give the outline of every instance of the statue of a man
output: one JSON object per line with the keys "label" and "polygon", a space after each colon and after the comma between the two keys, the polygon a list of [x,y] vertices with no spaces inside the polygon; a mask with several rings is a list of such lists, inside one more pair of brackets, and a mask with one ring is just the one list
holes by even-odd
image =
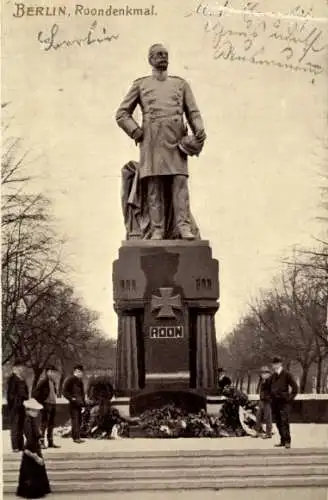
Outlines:
{"label": "statue of a man", "polygon": [[[144,185],[146,202],[150,223],[151,239],[159,240],[167,238],[166,233],[166,219],[169,205],[173,206],[173,214],[180,238],[190,240],[194,239],[196,235],[192,232],[189,200],[187,155],[199,154],[206,138],[203,122],[190,87],[184,79],[174,76],[168,76],[167,72],[168,64],[168,51],[161,44],[156,44],[150,47],[148,60],[152,68],[152,75],[135,80],[130,90],[120,106],[116,114],[116,120],[118,124],[140,147],[139,178]],[[143,118],[141,127],[133,118],[133,114],[138,104],[141,107]],[[188,136],[184,115],[194,136]]]}

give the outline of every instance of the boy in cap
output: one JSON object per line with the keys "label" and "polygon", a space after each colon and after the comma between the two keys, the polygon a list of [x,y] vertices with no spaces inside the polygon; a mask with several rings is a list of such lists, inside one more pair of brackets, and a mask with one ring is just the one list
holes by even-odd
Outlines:
{"label": "boy in cap", "polygon": [[261,370],[259,386],[259,404],[256,417],[256,430],[257,432],[256,437],[262,436],[262,425],[265,424],[265,433],[262,437],[267,439],[272,437],[272,421],[271,398],[271,372],[268,367],[264,366]]}
{"label": "boy in cap", "polygon": [[21,464],[19,476],[19,482],[16,495],[23,498],[34,498],[32,499],[42,498],[51,492],[48,478],[41,450],[40,441],[41,436],[37,421],[42,407],[35,399],[29,399],[24,402],[26,416],[24,428],[24,432],[26,439]]}
{"label": "boy in cap", "polygon": [[8,380],[7,391],[7,406],[10,418],[11,436],[11,443],[13,452],[18,452],[23,450],[24,442],[24,436],[23,434],[24,428],[25,410],[23,405],[24,401],[28,399],[29,396],[28,391],[28,387],[24,378],[24,366],[22,362],[17,361],[12,368],[12,373]]}
{"label": "boy in cap", "polygon": [[290,405],[296,396],[298,391],[298,387],[296,382],[293,377],[288,371],[284,369],[281,358],[275,357],[272,362],[274,372],[272,376],[271,385],[272,407],[272,411],[280,437],[280,443],[274,446],[280,447],[284,447],[288,449],[291,447],[291,440],[289,418]]}

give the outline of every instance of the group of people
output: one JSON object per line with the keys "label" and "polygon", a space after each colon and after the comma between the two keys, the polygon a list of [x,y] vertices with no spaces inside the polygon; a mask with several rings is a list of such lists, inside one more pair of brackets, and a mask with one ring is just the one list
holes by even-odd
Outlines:
{"label": "group of people", "polygon": [[[23,363],[17,362],[13,367],[11,376],[9,377],[7,389],[7,405],[10,422],[11,432],[11,441],[12,451],[16,453],[24,450],[24,430],[27,405],[40,406],[41,415],[40,424],[40,429],[41,433],[40,442],[41,448],[60,448],[54,441],[54,434],[56,411],[57,387],[58,371],[53,365],[49,365],[46,369],[44,378],[40,381],[32,392],[32,398],[29,400],[29,391],[24,374],[25,368]],[[82,365],[78,365],[74,367],[73,374],[65,382],[63,388],[63,395],[69,402],[69,409],[72,426],[72,438],[75,443],[82,443],[83,441],[80,437],[80,433],[82,410],[85,405],[85,392],[83,380],[84,372]]]}
{"label": "group of people", "polygon": [[[261,437],[267,439],[272,437],[273,419],[275,421],[280,438],[280,442],[274,446],[289,448],[291,447],[291,438],[289,416],[291,403],[298,393],[298,387],[294,378],[290,372],[284,368],[282,358],[276,357],[272,361],[272,369],[266,366],[262,367],[260,377],[258,389],[259,395],[259,402],[256,417],[256,437]],[[225,374],[222,368],[219,373],[218,387],[220,392],[224,394],[232,383],[231,379]],[[263,432],[263,425],[266,430]]]}
{"label": "group of people", "polygon": [[[8,380],[7,393],[7,405],[10,422],[10,430],[12,451],[16,453],[23,452],[20,470],[17,496],[24,498],[42,498],[51,492],[44,461],[41,449],[50,448],[60,448],[54,441],[54,434],[56,411],[57,387],[56,380],[58,376],[58,371],[54,366],[50,365],[46,368],[45,377],[40,381],[32,392],[32,398],[29,397],[29,390],[25,378],[25,368],[23,362],[16,362],[13,367],[11,375]],[[69,402],[70,417],[72,425],[72,437],[74,442],[78,444],[84,442],[80,437],[80,432],[82,416],[82,410],[85,405],[85,393],[83,381],[84,371],[82,365],[76,365],[72,375],[64,382],[63,395]]]}
{"label": "group of people", "polygon": [[[7,395],[7,405],[9,413],[11,429],[11,444],[13,453],[23,452],[17,494],[24,498],[40,498],[51,492],[42,454],[42,448],[60,448],[54,441],[54,429],[55,425],[58,370],[50,364],[46,370],[45,377],[40,381],[32,392],[32,398],[29,398],[29,392],[24,373],[25,369],[22,363],[17,362],[14,366],[8,382]],[[291,442],[289,419],[290,404],[297,394],[298,390],[297,384],[293,376],[283,366],[282,359],[275,357],[272,362],[272,369],[264,366],[261,370],[259,389],[259,402],[256,418],[256,437],[271,438],[274,419],[280,436],[280,443],[274,446],[290,448]],[[72,439],[76,444],[84,443],[80,435],[82,420],[82,411],[86,404],[86,397],[83,379],[84,373],[83,366],[76,365],[71,376],[66,379],[63,388],[63,396],[69,401],[69,410],[72,429]],[[232,386],[232,381],[221,368],[219,372],[218,385],[219,392],[224,393]],[[40,427],[37,423],[40,416]]]}

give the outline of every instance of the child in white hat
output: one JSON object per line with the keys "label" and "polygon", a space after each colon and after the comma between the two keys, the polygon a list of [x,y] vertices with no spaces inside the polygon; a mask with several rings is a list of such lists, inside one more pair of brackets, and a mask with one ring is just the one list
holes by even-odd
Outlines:
{"label": "child in white hat", "polygon": [[44,497],[51,492],[48,478],[41,450],[40,440],[41,436],[37,421],[42,406],[34,399],[28,399],[24,404],[26,415],[24,430],[26,441],[22,457],[19,478],[19,482],[16,494],[17,496],[28,499],[36,499]]}

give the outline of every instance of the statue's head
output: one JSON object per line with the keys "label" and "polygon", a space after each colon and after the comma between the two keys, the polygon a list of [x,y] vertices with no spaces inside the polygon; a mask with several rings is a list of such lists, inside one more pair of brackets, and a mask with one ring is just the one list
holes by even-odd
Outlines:
{"label": "statue's head", "polygon": [[148,60],[150,64],[153,68],[158,70],[161,71],[166,71],[168,66],[168,50],[161,44],[155,44],[150,47],[148,55]]}

